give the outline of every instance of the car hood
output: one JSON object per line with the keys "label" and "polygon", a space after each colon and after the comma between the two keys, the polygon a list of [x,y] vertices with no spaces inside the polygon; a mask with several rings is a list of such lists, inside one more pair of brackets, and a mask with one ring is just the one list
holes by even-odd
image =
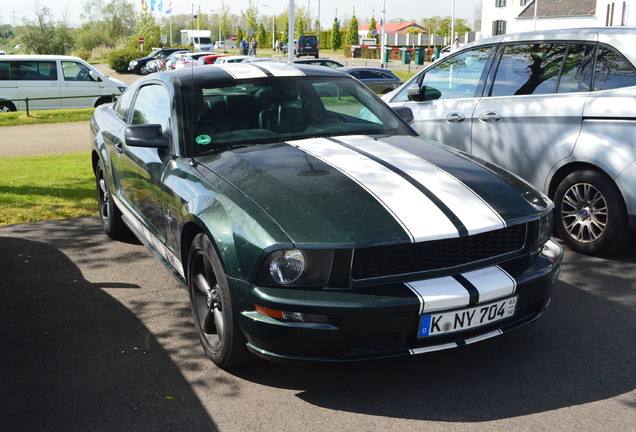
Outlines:
{"label": "car hood", "polygon": [[542,195],[517,177],[504,173],[505,179],[497,173],[498,169],[444,146],[411,136],[347,136],[334,138],[319,138],[248,147],[197,158],[200,165],[210,170],[206,175],[222,177],[238,193],[247,197],[281,228],[295,244],[355,246],[425,241],[475,234],[537,219],[541,208],[550,205]]}

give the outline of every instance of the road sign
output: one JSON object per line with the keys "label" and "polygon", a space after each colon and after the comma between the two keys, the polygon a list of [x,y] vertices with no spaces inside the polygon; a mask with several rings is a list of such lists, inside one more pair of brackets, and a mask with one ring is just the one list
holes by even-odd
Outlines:
{"label": "road sign", "polygon": [[236,35],[232,35],[231,38],[232,41],[236,41],[237,40],[237,36]]}
{"label": "road sign", "polygon": [[143,44],[145,41],[146,40],[142,37],[141,36],[138,40],[139,45],[140,44]]}

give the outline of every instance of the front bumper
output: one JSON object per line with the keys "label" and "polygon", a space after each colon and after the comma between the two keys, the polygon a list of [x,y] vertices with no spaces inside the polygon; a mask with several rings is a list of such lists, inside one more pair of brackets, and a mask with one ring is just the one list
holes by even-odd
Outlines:
{"label": "front bumper", "polygon": [[[248,341],[248,348],[258,356],[271,360],[283,362],[298,362],[303,361],[326,362],[350,361],[417,354],[456,347],[487,339],[538,319],[548,305],[559,273],[563,250],[559,244],[551,239],[538,256],[519,274],[514,276],[514,295],[518,296],[517,311],[512,317],[473,329],[419,339],[417,335],[422,305],[419,298],[404,284],[398,283],[355,289],[326,288],[317,290],[260,287],[231,280],[232,289],[246,292],[245,303],[238,305],[241,311],[238,322]],[[274,318],[255,311],[255,305],[276,310],[298,312],[326,318],[325,322],[293,322]],[[492,298],[477,305],[492,302]]]}

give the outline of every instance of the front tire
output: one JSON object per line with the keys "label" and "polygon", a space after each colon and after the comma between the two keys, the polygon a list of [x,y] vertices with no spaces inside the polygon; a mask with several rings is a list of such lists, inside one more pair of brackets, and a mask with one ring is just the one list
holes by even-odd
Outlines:
{"label": "front tire", "polygon": [[95,171],[96,179],[96,187],[99,212],[104,232],[110,237],[117,240],[122,239],[129,233],[128,229],[122,219],[122,215],[120,211],[117,207],[114,201],[109,187],[105,178],[102,162],[100,161],[97,166]]}
{"label": "front tire", "polygon": [[246,340],[238,325],[237,312],[234,306],[224,271],[215,249],[207,235],[199,234],[194,238],[189,253],[187,279],[192,312],[197,335],[206,354],[215,364],[222,368],[226,368],[243,364],[253,359],[246,346]]}
{"label": "front tire", "polygon": [[12,112],[16,111],[16,107],[10,102],[0,102],[0,113],[7,112]]}
{"label": "front tire", "polygon": [[631,236],[628,226],[628,218],[625,203],[617,186],[607,175],[593,170],[580,170],[572,173],[565,177],[556,190],[554,198],[556,209],[555,227],[558,235],[571,249],[586,254],[599,255],[611,253],[623,247],[629,240]]}

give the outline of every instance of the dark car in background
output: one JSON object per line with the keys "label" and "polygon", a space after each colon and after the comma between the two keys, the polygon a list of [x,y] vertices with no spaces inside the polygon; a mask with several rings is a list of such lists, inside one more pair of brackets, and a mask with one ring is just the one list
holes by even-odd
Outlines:
{"label": "dark car in background", "polygon": [[298,59],[294,60],[294,64],[298,64],[313,65],[329,67],[335,69],[344,67],[344,65],[334,60],[322,58],[316,58],[312,59]]}
{"label": "dark car in background", "polygon": [[402,84],[402,80],[391,71],[387,69],[370,67],[344,67],[339,69],[341,71],[349,74],[367,86],[377,94],[385,94],[390,92],[397,88]]}
{"label": "dark car in background", "polygon": [[319,48],[317,36],[313,35],[300,35],[295,47],[295,54],[297,57],[306,56],[312,56],[318,59],[319,55]]}
{"label": "dark car in background", "polygon": [[146,67],[146,64],[150,61],[154,59],[165,59],[170,56],[173,52],[183,50],[179,48],[161,48],[163,49],[158,49],[152,52],[147,56],[137,59],[133,60],[129,63],[128,70],[129,71],[139,75],[147,75],[149,72]]}
{"label": "dark car in background", "polygon": [[460,149],[507,169],[527,180],[554,200],[557,209],[555,227],[560,238],[570,247],[579,252],[597,255],[611,253],[626,245],[636,228],[636,148],[634,141],[636,102],[636,29],[627,27],[566,29],[502,35],[466,45],[423,70],[397,91],[383,98],[393,107],[409,107],[414,115],[413,127],[423,136]]}
{"label": "dark car in background", "polygon": [[[122,238],[130,229],[189,291],[195,329],[205,353],[221,368],[248,362],[254,356],[285,362],[311,361],[334,362],[419,354],[476,343],[538,319],[549,304],[564,250],[551,238],[553,203],[525,182],[471,156],[420,138],[396,113],[352,76],[327,68],[264,62],[220,65],[157,73],[137,80],[115,104],[97,107],[91,120],[93,169],[96,177],[98,206],[104,231],[113,238]],[[338,98],[319,95],[324,86],[337,87]]]}

